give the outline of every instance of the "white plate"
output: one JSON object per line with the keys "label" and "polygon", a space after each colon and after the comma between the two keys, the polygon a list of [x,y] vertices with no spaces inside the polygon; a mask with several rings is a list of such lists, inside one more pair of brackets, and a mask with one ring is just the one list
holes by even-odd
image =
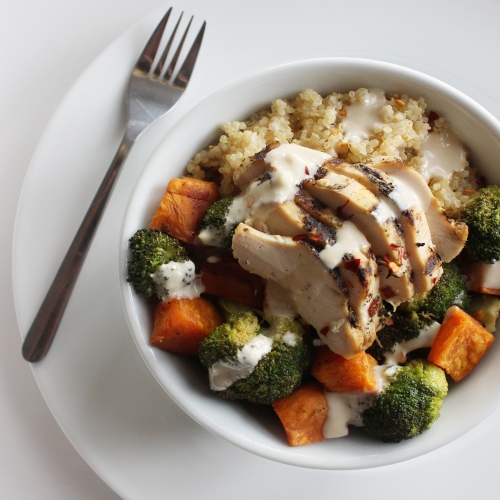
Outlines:
{"label": "white plate", "polygon": [[[200,65],[215,65],[224,77],[219,81],[214,75],[191,83],[185,100],[176,110],[170,121],[151,131],[138,143],[119,180],[51,351],[46,359],[33,367],[34,374],[47,403],[61,427],[77,450],[102,479],[123,498],[141,500],[167,497],[173,499],[198,498],[201,487],[207,493],[207,498],[232,499],[236,490],[239,500],[288,497],[294,500],[331,494],[347,498],[386,498],[386,491],[405,491],[405,498],[464,498],[474,496],[493,499],[496,484],[497,452],[500,437],[494,417],[461,439],[435,452],[398,466],[356,472],[307,470],[273,463],[243,451],[212,435],[185,415],[165,394],[145,366],[128,331],[119,296],[118,238],[123,214],[138,172],[171,124],[196,102],[225,81],[273,63],[278,56],[256,52],[247,54],[248,61],[236,63],[236,73],[207,49]],[[77,82],[58,109],[43,136],[28,172],[19,207],[13,253],[16,309],[21,332],[26,332],[75,230],[75,221],[80,221],[118,145],[122,126],[121,95],[130,67],[162,13],[157,12],[135,26],[120,38],[93,63]],[[418,69],[434,68],[434,75],[453,81],[440,64],[439,52],[420,57],[421,48],[408,42],[401,53],[384,36],[381,43],[369,44],[362,28],[350,42],[349,54],[369,56],[376,51],[387,60],[403,63],[407,55]],[[236,14],[230,11],[208,25],[211,38],[207,48],[220,49],[214,33]],[[474,80],[464,68],[462,88],[475,88]],[[279,56],[281,61],[296,59],[293,45]],[[316,54],[318,50],[310,43],[301,52],[303,56]],[[492,82],[485,80],[482,89],[495,88]],[[419,22],[424,26],[427,16],[425,8]],[[335,50],[342,50],[342,40],[334,43]],[[407,488],[420,477],[418,488]],[[258,23],[259,9],[250,20]],[[442,31],[453,37],[443,22]],[[445,19],[438,15],[431,25]],[[35,257],[36,273],[31,265]]]}

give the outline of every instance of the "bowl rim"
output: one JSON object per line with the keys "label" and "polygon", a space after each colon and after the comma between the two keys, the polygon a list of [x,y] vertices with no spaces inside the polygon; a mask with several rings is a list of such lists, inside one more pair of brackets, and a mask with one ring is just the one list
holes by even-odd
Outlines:
{"label": "bowl rim", "polygon": [[459,90],[436,78],[416,70],[397,64],[371,59],[352,57],[322,57],[294,61],[260,70],[237,79],[220,88],[205,98],[188,111],[167,133],[144,166],[132,191],[123,219],[120,235],[120,286],[122,303],[127,322],[133,339],[143,359],[151,372],[165,391],[188,415],[205,428],[235,445],[262,457],[286,464],[303,467],[321,469],[349,470],[369,468],[394,464],[417,457],[442,447],[469,431],[493,412],[500,404],[490,411],[484,411],[471,422],[467,429],[455,433],[450,439],[440,440],[436,446],[425,446],[415,453],[411,447],[400,445],[396,460],[390,458],[395,454],[390,453],[383,456],[372,456],[370,460],[360,460],[358,465],[349,464],[344,467],[340,464],[335,466],[301,453],[295,447],[282,450],[271,448],[224,427],[207,415],[200,413],[194,402],[185,397],[181,387],[166,381],[164,374],[150,346],[144,341],[134,303],[139,299],[124,277],[123,272],[126,268],[128,239],[127,222],[133,209],[133,202],[147,168],[161,152],[162,145],[175,137],[176,133],[213,102],[228,94],[255,85],[259,82],[286,76],[298,70],[303,71],[319,70],[324,67],[329,72],[335,67],[365,69],[370,71],[383,72],[391,77],[402,77],[429,89],[432,94],[438,93],[448,98],[458,106],[484,124],[500,143],[500,123],[489,111]]}

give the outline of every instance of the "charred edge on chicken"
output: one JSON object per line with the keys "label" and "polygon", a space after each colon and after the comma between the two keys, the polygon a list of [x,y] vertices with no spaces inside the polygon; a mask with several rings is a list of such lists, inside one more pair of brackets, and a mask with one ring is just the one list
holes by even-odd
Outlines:
{"label": "charred edge on chicken", "polygon": [[384,194],[388,196],[391,194],[394,189],[394,185],[385,181],[385,180],[379,171],[363,164],[354,164],[353,167],[364,174],[372,183],[376,184],[379,190]]}
{"label": "charred edge on chicken", "polygon": [[332,227],[325,224],[314,217],[310,216],[306,216],[304,220],[304,224],[306,231],[307,229],[309,239],[319,243],[321,242],[325,245],[331,245],[335,243],[336,239],[336,230]]}
{"label": "charred edge on chicken", "polygon": [[424,271],[426,275],[430,275],[439,264],[440,266],[440,259],[439,257],[436,253],[432,253],[432,254],[426,262]]}
{"label": "charred edge on chicken", "polygon": [[267,154],[268,153],[272,150],[280,146],[280,142],[271,142],[262,150],[250,158],[250,162],[254,163],[255,162],[264,162]]}

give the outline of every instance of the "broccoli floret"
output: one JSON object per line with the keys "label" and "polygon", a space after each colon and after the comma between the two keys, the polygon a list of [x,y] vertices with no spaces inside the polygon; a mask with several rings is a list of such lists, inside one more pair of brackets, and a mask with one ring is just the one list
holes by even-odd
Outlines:
{"label": "broccoli floret", "polygon": [[469,229],[469,233],[466,246],[472,257],[489,263],[493,263],[500,259],[500,187],[495,185],[491,185],[480,189],[472,196],[465,205],[460,215],[459,220],[466,223]]}
{"label": "broccoli floret", "polygon": [[[269,404],[278,399],[289,395],[300,383],[304,374],[308,371],[312,358],[312,346],[304,340],[302,326],[292,318],[273,318],[269,329],[260,329],[258,316],[251,312],[241,312],[231,316],[228,321],[216,329],[201,343],[199,353],[201,363],[209,369],[212,389],[218,396],[227,399],[239,399],[261,404]],[[254,365],[248,364],[245,351],[253,342],[260,340],[269,346],[268,352]],[[225,370],[231,371],[231,381],[222,387],[217,385],[214,381],[217,374]]]}
{"label": "broccoli floret", "polygon": [[470,298],[467,292],[466,283],[466,279],[455,262],[443,263],[443,273],[436,285],[428,292],[424,294],[416,294],[409,300],[399,306],[398,311],[408,313],[415,312],[419,314],[428,316],[438,322],[442,322],[447,311],[451,306],[455,305],[465,310],[470,306]]}
{"label": "broccoli floret", "polygon": [[397,370],[389,380],[387,386],[377,397],[371,406],[363,412],[362,417],[365,430],[368,434],[380,439],[385,442],[399,442],[404,439],[409,439],[418,435],[429,428],[439,416],[443,400],[449,389],[444,371],[431,363],[423,360],[414,360]]}
{"label": "broccoli floret", "polygon": [[385,358],[384,353],[391,350],[395,345],[415,338],[435,321],[441,324],[449,307],[456,305],[466,311],[470,305],[470,298],[466,288],[466,278],[454,262],[443,264],[443,273],[436,285],[428,292],[424,294],[416,294],[409,300],[399,305],[395,313],[387,320],[388,324],[377,333],[377,339],[367,351],[371,355],[380,363],[384,363]]}
{"label": "broccoli floret", "polygon": [[205,244],[230,249],[232,244],[232,239],[234,235],[235,229],[239,222],[234,222],[227,220],[234,198],[223,198],[212,203],[206,211],[200,224],[201,229],[200,238]]}
{"label": "broccoli floret", "polygon": [[389,320],[387,325],[378,332],[376,341],[367,349],[367,353],[374,357],[380,365],[385,362],[385,353],[392,350],[391,349],[397,344],[411,340],[417,337],[421,331],[430,326],[434,322],[429,318],[418,314],[414,311],[403,313],[398,310]]}
{"label": "broccoli floret", "polygon": [[131,253],[131,258],[128,264],[128,276],[127,281],[132,284],[136,292],[145,296],[148,300],[152,301],[156,296],[157,286],[152,276],[160,265],[173,261],[182,262],[189,260],[186,250],[182,247],[176,239],[166,234],[154,229],[143,229],[138,231],[129,239],[129,246]]}

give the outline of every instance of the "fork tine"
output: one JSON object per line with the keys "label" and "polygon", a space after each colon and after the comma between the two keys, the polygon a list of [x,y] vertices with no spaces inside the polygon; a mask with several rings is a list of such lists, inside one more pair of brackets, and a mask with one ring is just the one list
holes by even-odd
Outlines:
{"label": "fork tine", "polygon": [[137,62],[133,72],[141,76],[146,76],[150,71],[164,31],[172,10],[172,6],[166,13],[151,36]]}
{"label": "fork tine", "polygon": [[188,84],[193,71],[203,38],[206,25],[206,22],[204,22],[198,33],[198,34],[188,54],[173,83],[173,87],[179,88],[181,90],[185,90]]}
{"label": "fork tine", "polygon": [[180,54],[183,44],[185,40],[192,21],[194,16],[192,16],[185,31],[177,49],[177,50],[170,63],[165,73],[164,80],[167,84],[169,82]]}
{"label": "fork tine", "polygon": [[162,55],[157,64],[151,77],[153,79],[159,79],[168,56],[169,51],[182,18],[184,12],[182,12],[174,29],[169,39]]}

